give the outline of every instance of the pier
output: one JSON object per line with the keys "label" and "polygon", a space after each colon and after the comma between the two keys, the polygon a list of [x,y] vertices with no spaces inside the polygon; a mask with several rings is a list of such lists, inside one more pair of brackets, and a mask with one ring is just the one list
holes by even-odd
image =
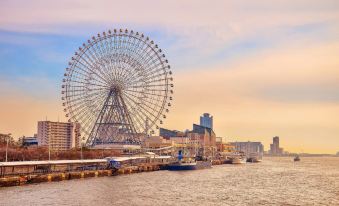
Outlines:
{"label": "pier", "polygon": [[[169,156],[155,156],[149,157],[137,156],[135,157],[110,157],[103,159],[79,160],[65,160],[43,161],[28,161],[6,162],[0,162],[0,187],[15,186],[23,185],[33,183],[50,182],[93,177],[112,176],[159,170],[174,160]],[[119,167],[110,167],[110,162],[114,162],[118,163]]]}

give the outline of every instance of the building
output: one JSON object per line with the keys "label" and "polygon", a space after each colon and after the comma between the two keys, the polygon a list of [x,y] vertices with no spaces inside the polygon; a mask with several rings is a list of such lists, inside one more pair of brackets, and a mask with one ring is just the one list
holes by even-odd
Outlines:
{"label": "building", "polygon": [[283,153],[283,148],[280,148],[279,138],[280,137],[276,136],[274,137],[273,138],[273,144],[270,144],[270,148],[269,153],[271,155],[282,155]]}
{"label": "building", "polygon": [[196,155],[198,151],[203,150],[206,156],[214,154],[216,151],[216,136],[213,130],[210,128],[195,124],[193,124],[193,128],[190,132],[189,130],[183,132],[175,130],[171,130],[160,128],[160,136],[162,136],[166,139],[173,141],[173,147],[178,150],[183,149],[186,154],[192,156]]}
{"label": "building", "polygon": [[37,138],[39,146],[49,146],[51,150],[67,150],[72,148],[76,148],[80,147],[81,142],[80,141],[80,124],[78,123],[53,122],[51,122],[53,121],[39,121],[38,123],[38,127]]}
{"label": "building", "polygon": [[202,142],[202,145],[206,147],[215,147],[216,145],[216,135],[213,130],[212,128],[207,127],[195,124],[193,124],[193,130],[190,132],[188,133],[195,133],[200,135],[200,138]]}
{"label": "building", "polygon": [[200,117],[200,126],[206,127],[212,129],[213,129],[213,116],[209,116],[211,115],[208,113],[204,113],[203,116]]}
{"label": "building", "polygon": [[18,141],[19,145],[25,147],[37,147],[38,145],[38,141],[36,137],[28,137],[22,136],[24,137],[20,137]]}
{"label": "building", "polygon": [[158,149],[160,148],[173,146],[173,141],[163,138],[165,137],[159,136],[151,136],[144,138],[142,142],[142,146],[145,148]]}
{"label": "building", "polygon": [[171,137],[180,137],[178,136],[182,137],[185,136],[185,133],[180,131],[175,130],[171,130],[163,128],[160,128],[159,131],[159,136],[161,136],[167,139],[169,139]]}
{"label": "building", "polygon": [[253,154],[255,154],[259,156],[260,157],[262,157],[264,153],[264,147],[262,143],[260,142],[253,142],[247,141],[249,142],[232,142],[229,144],[233,145],[235,150],[237,151],[244,152],[244,154],[248,157],[249,157]]}

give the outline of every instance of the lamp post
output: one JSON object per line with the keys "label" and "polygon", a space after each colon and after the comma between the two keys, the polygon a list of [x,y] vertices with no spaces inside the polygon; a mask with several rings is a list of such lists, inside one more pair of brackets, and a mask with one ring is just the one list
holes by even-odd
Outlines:
{"label": "lamp post", "polygon": [[9,140],[11,133],[9,133],[7,137],[7,139],[6,143],[7,141],[6,146],[6,163],[8,160],[8,148]]}
{"label": "lamp post", "polygon": [[103,139],[101,140],[102,146],[102,158],[104,158],[104,148]]}
{"label": "lamp post", "polygon": [[83,147],[82,149],[83,145],[83,142],[84,138],[80,138],[80,142],[81,152],[81,160],[83,160]]}
{"label": "lamp post", "polygon": [[49,158],[49,162],[50,160],[51,153],[50,148],[50,143],[51,145],[50,139],[50,135],[48,135],[48,144]]}

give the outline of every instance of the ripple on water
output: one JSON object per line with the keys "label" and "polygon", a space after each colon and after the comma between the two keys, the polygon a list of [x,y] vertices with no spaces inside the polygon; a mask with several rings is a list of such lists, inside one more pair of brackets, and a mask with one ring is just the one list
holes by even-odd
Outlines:
{"label": "ripple on water", "polygon": [[302,158],[302,162],[294,163],[291,158],[279,158],[265,158],[262,163],[241,165],[220,165],[207,170],[187,171],[179,172],[161,171],[121,176],[96,178],[47,183],[7,188],[0,188],[0,205],[120,205],[238,205],[339,205],[339,158],[332,157]]}

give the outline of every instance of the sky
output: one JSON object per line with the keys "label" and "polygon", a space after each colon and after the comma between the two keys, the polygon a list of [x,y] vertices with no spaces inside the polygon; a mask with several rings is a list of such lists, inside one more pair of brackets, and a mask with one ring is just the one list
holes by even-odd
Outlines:
{"label": "sky", "polygon": [[274,136],[279,136],[282,147],[291,152],[328,153],[336,153],[339,148],[339,0],[268,0],[178,1],[174,0],[164,1],[62,0],[55,1],[45,0],[0,0],[0,133],[12,133],[14,137],[34,135],[38,120],[65,121],[61,100],[61,83],[68,61],[80,45],[95,34],[115,28],[126,28],[141,32],[153,39],[166,54],[174,74],[174,99],[173,106],[164,124],[165,128],[182,130],[191,128],[193,123],[199,123],[199,116],[206,111],[214,115],[214,129],[217,135],[223,137],[225,141],[263,141],[266,151]]}

